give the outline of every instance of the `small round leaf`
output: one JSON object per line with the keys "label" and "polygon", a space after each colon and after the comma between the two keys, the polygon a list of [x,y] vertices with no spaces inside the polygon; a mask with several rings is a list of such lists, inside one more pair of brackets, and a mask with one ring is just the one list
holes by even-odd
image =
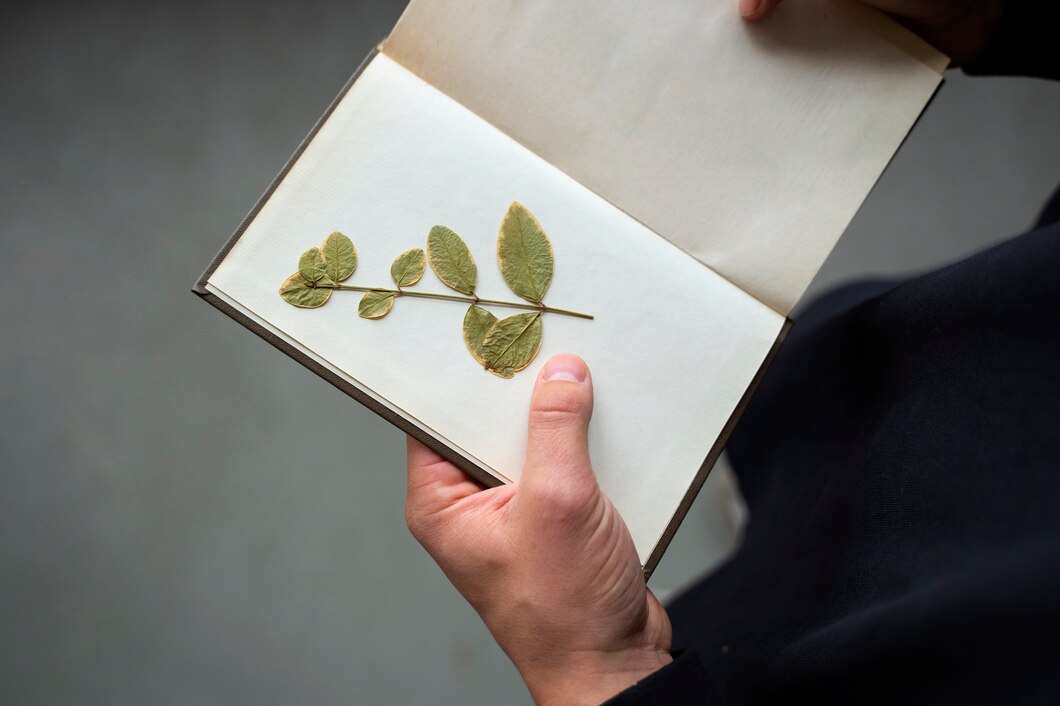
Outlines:
{"label": "small round leaf", "polygon": [[313,247],[303,252],[299,259],[299,272],[303,279],[309,282],[316,282],[325,276],[325,260],[324,256],[319,248]]}
{"label": "small round leaf", "polygon": [[479,364],[486,366],[487,362],[484,356],[484,342],[489,331],[497,321],[497,317],[484,308],[472,305],[466,312],[463,322],[463,335],[466,346],[473,357]]}
{"label": "small round leaf", "polygon": [[542,325],[540,313],[524,313],[498,320],[489,330],[483,344],[483,354],[486,369],[503,378],[511,378],[515,372],[525,369],[539,352],[542,339]]}
{"label": "small round leaf", "polygon": [[336,282],[341,282],[349,278],[356,269],[357,261],[356,251],[352,242],[349,238],[340,232],[336,232],[330,234],[324,242],[320,249],[326,261],[326,272],[329,277]]}
{"label": "small round leaf", "polygon": [[332,283],[330,278],[323,277],[320,282],[314,283],[307,282],[300,273],[295,273],[285,280],[279,291],[282,298],[289,303],[300,308],[318,308],[327,302],[334,290],[327,286],[313,286]]}
{"label": "small round leaf", "polygon": [[426,258],[424,251],[419,248],[413,248],[402,253],[394,261],[391,268],[392,279],[398,287],[404,287],[416,284],[421,278],[425,272]]}
{"label": "small round leaf", "polygon": [[360,317],[368,319],[378,319],[383,317],[391,310],[395,298],[395,294],[390,292],[374,291],[369,291],[364,294],[359,303],[358,308],[358,312]]}
{"label": "small round leaf", "polygon": [[467,245],[455,232],[443,226],[434,226],[429,233],[427,244],[427,254],[431,267],[442,282],[449,287],[463,294],[473,294],[477,279],[477,267]]}

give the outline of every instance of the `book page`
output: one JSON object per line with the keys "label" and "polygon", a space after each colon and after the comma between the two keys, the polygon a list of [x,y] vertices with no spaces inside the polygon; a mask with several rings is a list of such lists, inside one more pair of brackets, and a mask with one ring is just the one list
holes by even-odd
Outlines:
{"label": "book page", "polygon": [[563,171],[781,313],[787,314],[803,293],[937,87],[946,58],[884,16],[829,0],[803,0],[782,4],[767,21],[750,23],[738,17],[735,0],[669,0],[665,2],[520,0],[414,0],[383,47],[385,53]]}
{"label": "book page", "polygon": [[[591,455],[601,484],[628,523],[643,563],[656,544],[711,447],[780,332],[785,319],[383,55],[372,60],[208,281],[207,288],[502,479],[518,480],[525,452],[528,407],[536,373],[551,354],[575,352],[587,360],[595,382],[596,402],[590,436]],[[542,349],[530,368],[504,380],[487,372],[469,356],[461,332],[466,303],[400,297],[385,319],[358,318],[359,292],[336,291],[320,309],[296,309],[278,296],[279,285],[296,270],[299,255],[337,229],[352,238],[358,252],[357,270],[345,284],[388,287],[392,260],[406,249],[424,246],[429,229],[438,223],[454,229],[468,244],[478,264],[479,297],[516,300],[499,273],[496,256],[498,226],[511,201],[523,202],[538,218],[555,250],[555,272],[544,303],[593,314],[591,321],[545,313]],[[429,269],[413,290],[452,294]],[[492,309],[500,317],[516,312]]]}

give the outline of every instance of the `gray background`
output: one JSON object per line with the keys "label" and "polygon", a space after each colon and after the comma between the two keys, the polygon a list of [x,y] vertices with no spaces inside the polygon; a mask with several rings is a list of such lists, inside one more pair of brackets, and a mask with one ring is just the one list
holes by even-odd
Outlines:
{"label": "gray background", "polygon": [[[187,290],[366,52],[397,19],[402,2],[154,3],[5,6],[0,15],[0,203],[4,271],[0,293],[0,704],[526,703],[517,675],[477,619],[403,528],[403,435],[194,298]],[[1060,87],[1032,80],[969,79],[953,74],[823,269],[812,290],[855,276],[920,270],[982,248],[1025,227],[1060,177]],[[696,504],[652,582],[662,593],[684,584],[721,559],[734,542],[722,505],[726,475],[718,472]]]}

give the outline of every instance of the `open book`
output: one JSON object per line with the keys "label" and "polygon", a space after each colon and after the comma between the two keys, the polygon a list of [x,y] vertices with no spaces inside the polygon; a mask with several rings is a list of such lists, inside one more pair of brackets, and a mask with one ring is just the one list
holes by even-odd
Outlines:
{"label": "open book", "polygon": [[[484,0],[414,0],[388,39],[369,56],[194,288],[215,306],[487,484],[518,480],[525,450],[527,409],[537,369],[552,353],[575,352],[588,361],[597,394],[589,444],[599,482],[625,519],[647,573],[652,571],[719,453],[752,387],[787,329],[787,316],[938,86],[946,59],[904,29],[858,6],[825,0],[788,3],[762,24],[743,23],[730,2],[679,0],[663,3]],[[540,329],[528,370],[491,374],[463,329],[472,306],[487,311],[478,345],[496,320],[528,312]],[[525,206],[521,235],[545,233],[551,248],[545,294],[520,292],[497,249],[501,225],[514,201]],[[402,265],[413,274],[392,273],[395,256],[425,246],[436,225],[458,235],[478,267],[470,290],[433,258],[425,268],[417,251]],[[299,257],[338,230],[356,247],[356,268],[350,276],[344,243],[332,241],[329,264]],[[299,271],[294,283],[316,308],[293,306],[278,290]],[[438,298],[385,294],[401,290],[448,295]],[[590,319],[539,310],[540,306],[586,313]],[[521,310],[474,299],[523,303]]]}

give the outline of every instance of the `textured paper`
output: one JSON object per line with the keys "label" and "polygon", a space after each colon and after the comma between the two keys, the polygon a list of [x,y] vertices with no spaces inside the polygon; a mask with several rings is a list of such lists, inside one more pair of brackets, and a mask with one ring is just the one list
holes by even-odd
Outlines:
{"label": "textured paper", "polygon": [[[598,389],[590,444],[597,475],[629,526],[643,563],[658,541],[704,458],[780,331],[783,318],[387,58],[375,57],[207,283],[207,288],[458,451],[505,479],[518,479],[525,449],[527,409],[534,379],[532,370],[508,381],[485,373],[468,354],[461,331],[467,306],[440,301],[400,300],[382,322],[359,319],[356,293],[339,292],[320,310],[300,310],[278,297],[277,286],[294,270],[299,253],[339,229],[356,243],[359,264],[350,284],[387,284],[394,255],[423,245],[431,226],[444,223],[462,235],[480,262],[493,262],[500,220],[513,199],[527,205],[548,233],[557,257],[547,302],[593,313],[593,321],[546,315],[542,350],[535,366],[557,352],[572,351],[586,357]],[[510,295],[496,267],[479,267],[479,295]],[[429,270],[417,287],[445,290]]]}
{"label": "textured paper", "polygon": [[887,18],[826,0],[802,0],[783,4],[766,22],[746,23],[738,17],[734,0],[669,0],[661,2],[537,0],[414,0],[383,47],[384,52],[557,167],[781,313],[788,313],[802,294],[936,88],[946,59]]}

